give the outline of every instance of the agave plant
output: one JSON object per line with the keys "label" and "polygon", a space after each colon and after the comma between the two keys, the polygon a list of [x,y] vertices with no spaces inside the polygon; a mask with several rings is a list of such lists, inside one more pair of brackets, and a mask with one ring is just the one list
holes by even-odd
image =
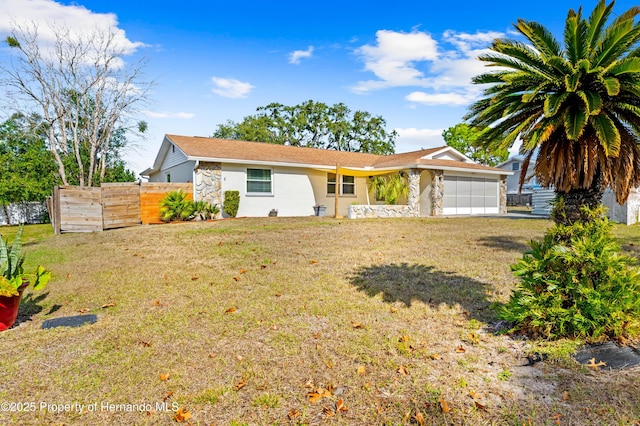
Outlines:
{"label": "agave plant", "polygon": [[40,266],[37,267],[35,273],[31,274],[24,273],[23,264],[25,260],[25,255],[22,251],[22,237],[24,226],[21,224],[11,246],[8,242],[8,239],[4,240],[0,239],[0,296],[10,297],[20,295],[20,290],[30,284],[37,290],[42,288],[47,284],[51,277],[51,272]]}

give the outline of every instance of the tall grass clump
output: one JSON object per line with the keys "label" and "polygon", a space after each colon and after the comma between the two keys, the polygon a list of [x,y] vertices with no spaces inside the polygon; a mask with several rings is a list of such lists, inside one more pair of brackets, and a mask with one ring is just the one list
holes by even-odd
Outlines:
{"label": "tall grass clump", "polygon": [[592,209],[583,208],[584,220],[569,225],[557,224],[548,230],[542,241],[532,241],[530,251],[511,267],[516,277],[520,280],[507,303],[500,312],[500,316],[515,325],[512,330],[547,338],[576,337],[593,341],[619,337],[632,337],[640,335],[640,273],[635,259],[622,253],[612,234],[612,226],[606,217],[604,207]]}

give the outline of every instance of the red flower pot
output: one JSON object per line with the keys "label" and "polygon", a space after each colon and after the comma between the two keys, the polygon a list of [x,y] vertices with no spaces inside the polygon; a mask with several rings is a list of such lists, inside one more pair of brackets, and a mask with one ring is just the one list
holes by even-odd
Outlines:
{"label": "red flower pot", "polygon": [[23,291],[28,286],[29,282],[24,282],[22,286],[18,289],[19,295],[15,296],[0,296],[0,331],[3,331],[11,327],[15,322],[17,317]]}

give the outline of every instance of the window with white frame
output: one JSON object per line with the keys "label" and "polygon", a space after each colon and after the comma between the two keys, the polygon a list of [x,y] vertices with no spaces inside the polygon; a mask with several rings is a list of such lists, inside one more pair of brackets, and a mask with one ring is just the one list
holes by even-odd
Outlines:
{"label": "window with white frame", "polygon": [[[350,176],[340,175],[340,195],[355,195],[355,176]],[[335,195],[336,187],[336,173],[327,173],[327,195]]]}
{"label": "window with white frame", "polygon": [[260,194],[272,194],[272,174],[270,169],[258,169],[248,168],[246,176],[247,176],[247,193]]}

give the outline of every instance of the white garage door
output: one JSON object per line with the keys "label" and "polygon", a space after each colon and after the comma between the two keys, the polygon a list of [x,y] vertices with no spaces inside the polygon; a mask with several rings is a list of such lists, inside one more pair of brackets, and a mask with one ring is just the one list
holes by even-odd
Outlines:
{"label": "white garage door", "polygon": [[494,214],[499,214],[499,186],[497,178],[487,178],[456,176],[450,176],[444,175],[443,212],[444,215]]}

